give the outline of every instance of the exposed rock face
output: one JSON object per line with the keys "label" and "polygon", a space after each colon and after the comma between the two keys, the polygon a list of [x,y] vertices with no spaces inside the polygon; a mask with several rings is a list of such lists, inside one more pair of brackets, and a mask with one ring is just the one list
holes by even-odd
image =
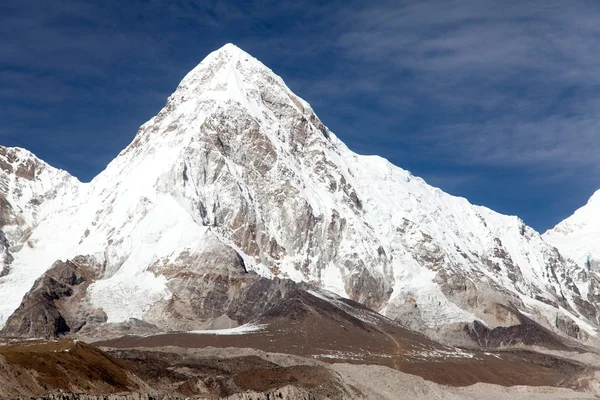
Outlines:
{"label": "exposed rock face", "polygon": [[307,285],[296,283],[287,279],[267,279],[253,272],[247,272],[243,259],[234,250],[216,241],[209,251],[198,254],[181,254],[172,264],[156,265],[152,268],[153,272],[167,277],[169,290],[175,294],[168,299],[158,302],[146,315],[147,320],[157,325],[169,330],[220,329],[232,327],[254,321],[289,297],[297,293],[308,289]]}
{"label": "exposed rock face", "polygon": [[475,344],[480,347],[493,348],[505,348],[525,346],[537,346],[562,350],[568,348],[560,337],[556,334],[523,316],[520,316],[521,323],[505,327],[500,326],[492,329],[487,327],[478,321],[474,321],[470,326],[465,326],[465,329]]}
{"label": "exposed rock face", "polygon": [[226,398],[228,400],[274,400],[279,399],[302,400],[316,400],[315,396],[306,390],[291,386],[286,386],[286,387],[264,393],[255,392],[247,393],[235,394]]}
{"label": "exposed rock face", "polygon": [[598,323],[598,281],[589,269],[563,257],[516,217],[504,216],[442,192],[381,158],[360,156],[349,150],[316,116],[310,105],[292,93],[283,81],[264,65],[232,44],[212,53],[185,77],[159,114],[141,127],[132,143],[90,184],[81,184],[63,172],[52,169],[23,150],[3,149],[3,199],[10,205],[2,218],[12,260],[0,288],[7,301],[0,304],[0,324],[8,319],[36,278],[46,271],[54,260],[88,253],[102,268],[82,302],[105,313],[107,326],[145,320],[145,329],[189,329],[240,324],[260,311],[247,305],[252,299],[270,305],[287,289],[284,281],[267,282],[272,278],[307,282],[369,306],[416,329],[443,336],[444,327],[481,321],[491,328],[520,323],[502,312],[500,306],[512,306],[554,332],[572,336],[570,327],[555,320],[574,320],[585,334],[580,337],[594,340]]}
{"label": "exposed rock face", "polygon": [[6,236],[4,232],[0,231],[0,277],[6,276],[9,272],[10,265],[13,259],[13,258],[9,250],[10,245]]}
{"label": "exposed rock face", "polygon": [[69,333],[76,333],[89,322],[101,323],[106,321],[106,315],[100,310],[91,310],[83,300],[85,296],[87,286],[97,277],[98,269],[93,260],[83,257],[79,257],[71,261],[58,261],[40,278],[36,281],[33,287],[24,298],[20,306],[10,318],[0,332],[1,336],[33,338],[54,338]]}

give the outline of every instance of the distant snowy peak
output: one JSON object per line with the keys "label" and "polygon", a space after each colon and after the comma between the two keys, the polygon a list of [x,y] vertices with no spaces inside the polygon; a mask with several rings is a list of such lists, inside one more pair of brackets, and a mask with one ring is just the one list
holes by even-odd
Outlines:
{"label": "distant snowy peak", "polygon": [[[79,191],[80,182],[65,171],[57,169],[44,162],[28,151],[21,148],[0,146],[0,278],[10,273],[15,254],[25,247],[35,247],[35,241],[31,238],[34,230],[44,218],[52,215],[54,209],[62,207],[58,204],[72,202]],[[0,319],[2,314],[0,310]]]}
{"label": "distant snowy peak", "polygon": [[16,147],[6,147],[0,146],[0,172],[3,178],[0,182],[0,189],[5,196],[11,190],[11,184],[30,182],[43,182],[45,172],[55,176],[61,175],[61,171],[51,167],[27,150]]}
{"label": "distant snowy peak", "polygon": [[600,189],[593,194],[585,205],[574,212],[574,214],[565,220],[561,222],[554,228],[551,231],[567,234],[573,231],[587,226],[598,225],[600,226],[600,202]]}
{"label": "distant snowy peak", "polygon": [[[52,167],[27,150],[21,148],[0,146],[0,231],[7,225],[34,225],[39,216],[38,209],[41,204],[57,197],[57,195],[76,190],[80,184],[78,180],[65,171]],[[9,229],[5,229],[8,237],[14,240]]]}
{"label": "distant snowy peak", "polygon": [[579,263],[588,263],[590,259],[600,263],[600,189],[591,196],[586,205],[575,211],[573,215],[564,220],[543,235],[544,239],[559,249],[565,255],[573,259]]}
{"label": "distant snowy peak", "polygon": [[19,185],[34,185],[38,195],[40,191],[48,190],[64,181],[77,181],[77,179],[71,176],[68,172],[51,166],[40,159],[28,150],[16,147],[5,147],[0,145],[0,173],[2,177],[0,189],[5,196],[13,189],[17,191],[16,196],[25,193],[18,193]]}

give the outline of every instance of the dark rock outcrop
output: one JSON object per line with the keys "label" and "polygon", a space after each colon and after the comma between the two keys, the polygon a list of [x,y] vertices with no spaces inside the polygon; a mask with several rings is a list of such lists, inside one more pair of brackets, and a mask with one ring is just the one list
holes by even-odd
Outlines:
{"label": "dark rock outcrop", "polygon": [[78,257],[65,262],[58,261],[34,283],[33,287],[24,298],[20,306],[9,318],[0,335],[5,337],[44,338],[55,338],[65,334],[77,332],[90,320],[106,321],[106,317],[100,310],[91,310],[81,301],[85,296],[86,290],[89,285],[97,276],[98,266],[93,263],[92,259],[84,257]]}
{"label": "dark rock outcrop", "polygon": [[10,265],[13,260],[13,258],[9,250],[10,245],[5,233],[0,230],[0,278],[8,274],[10,270]]}
{"label": "dark rock outcrop", "polygon": [[506,327],[489,328],[477,320],[470,324],[465,326],[465,330],[473,341],[477,346],[487,348],[506,348],[525,345],[526,346],[539,346],[554,349],[565,350],[570,348],[564,339],[532,320],[515,310],[510,311],[520,320],[520,324]]}

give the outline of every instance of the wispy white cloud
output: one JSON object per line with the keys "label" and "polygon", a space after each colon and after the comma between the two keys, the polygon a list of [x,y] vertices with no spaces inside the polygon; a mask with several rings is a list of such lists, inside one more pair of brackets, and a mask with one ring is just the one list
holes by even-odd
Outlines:
{"label": "wispy white cloud", "polygon": [[[337,43],[348,59],[377,70],[384,64],[388,72],[370,81],[369,91],[380,90],[384,103],[391,87],[413,101],[417,99],[427,106],[434,120],[436,112],[445,115],[438,123],[425,124],[426,129],[402,133],[398,141],[450,163],[461,165],[532,168],[547,176],[573,177],[585,169],[600,183],[600,167],[594,156],[600,152],[600,105],[597,94],[600,84],[600,56],[598,52],[598,38],[600,34],[600,4],[587,1],[511,1],[501,2],[490,0],[464,1],[443,1],[382,2],[341,12],[347,28],[339,37]],[[415,110],[398,108],[398,114]],[[394,82],[394,76],[400,77],[401,85]]]}

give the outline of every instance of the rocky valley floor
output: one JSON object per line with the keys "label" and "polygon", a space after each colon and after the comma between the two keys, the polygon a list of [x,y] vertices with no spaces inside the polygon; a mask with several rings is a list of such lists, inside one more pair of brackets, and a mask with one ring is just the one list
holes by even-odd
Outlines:
{"label": "rocky valley floor", "polygon": [[[408,329],[356,302],[313,290],[293,290],[279,300],[256,320],[234,328],[162,333],[153,331],[146,324],[142,330],[135,323],[118,327],[111,326],[84,333],[96,335],[53,340],[5,338],[0,343],[0,398],[20,398],[41,397],[93,399],[110,395],[112,399],[124,398],[289,399],[358,399],[513,398],[594,398],[600,391],[599,380],[600,356],[585,348],[565,340],[532,323],[499,330],[486,331],[467,325],[457,328],[456,334],[472,340],[472,346],[463,348],[444,345]],[[132,334],[124,335],[127,327]]]}
{"label": "rocky valley floor", "polygon": [[[0,398],[21,398],[42,397],[58,399],[74,398],[85,399],[107,398],[116,399],[176,398],[229,399],[449,399],[531,399],[554,398],[575,399],[596,398],[593,392],[593,363],[576,362],[553,356],[544,357],[521,351],[490,353],[498,362],[494,363],[478,354],[471,358],[458,359],[438,354],[421,361],[396,359],[394,367],[342,357],[336,359],[295,355],[293,350],[287,354],[268,352],[249,348],[259,334],[226,336],[200,335],[194,343],[187,337],[187,344],[199,347],[183,347],[183,341],[174,341],[180,346],[159,346],[157,338],[151,347],[121,348],[108,347],[98,348],[81,342],[64,339],[52,341],[31,340],[27,341],[5,340],[0,347]],[[215,347],[225,343],[223,337],[238,347]],[[413,364],[412,373],[401,372]],[[472,384],[477,379],[483,379],[481,383]],[[513,363],[520,358],[524,363]],[[496,384],[483,383],[486,379]]]}

